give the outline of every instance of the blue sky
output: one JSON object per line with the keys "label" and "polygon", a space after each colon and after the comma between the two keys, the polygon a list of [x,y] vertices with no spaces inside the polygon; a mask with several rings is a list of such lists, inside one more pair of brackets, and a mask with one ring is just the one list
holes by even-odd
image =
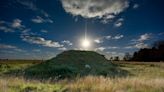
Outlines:
{"label": "blue sky", "polygon": [[163,4],[163,0],[99,0],[101,1],[95,0],[39,0],[1,0],[0,5],[0,58],[17,59],[48,59],[53,57],[59,53],[65,50],[75,49],[80,50],[82,49],[80,40],[84,38],[86,24],[87,22],[87,36],[90,41],[92,46],[89,50],[96,51],[106,55],[107,57],[114,56],[123,56],[127,52],[134,53],[132,52],[136,51],[141,48],[148,48],[152,45],[154,41],[160,40],[164,40],[164,14],[163,10],[164,8]]}

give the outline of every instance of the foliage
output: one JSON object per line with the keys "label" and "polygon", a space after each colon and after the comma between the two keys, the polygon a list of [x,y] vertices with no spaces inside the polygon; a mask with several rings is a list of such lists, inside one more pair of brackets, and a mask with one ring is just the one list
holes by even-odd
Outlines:
{"label": "foliage", "polygon": [[132,59],[132,60],[139,61],[145,61],[150,62],[151,61],[155,61],[159,62],[160,61],[164,61],[164,41],[158,41],[156,42],[155,42],[153,47],[151,48],[147,48],[141,49],[137,52],[134,52]]}

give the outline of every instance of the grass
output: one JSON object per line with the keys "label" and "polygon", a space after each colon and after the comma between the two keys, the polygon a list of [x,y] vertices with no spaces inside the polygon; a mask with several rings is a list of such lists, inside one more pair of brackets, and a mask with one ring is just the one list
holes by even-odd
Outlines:
{"label": "grass", "polygon": [[[119,67],[128,71],[129,75],[125,77],[115,77],[115,78],[99,76],[91,76],[89,75],[85,77],[78,77],[72,80],[68,79],[61,80],[57,81],[51,81],[50,79],[38,81],[39,80],[30,79],[30,80],[23,77],[5,76],[1,71],[0,82],[0,92],[164,92],[164,67],[164,63],[148,63],[144,64],[140,63],[118,63]],[[21,65],[13,64],[11,66],[10,64],[11,71],[15,67],[20,68],[27,67],[30,65],[26,65],[20,64]]]}
{"label": "grass", "polygon": [[[68,78],[74,78],[78,76],[84,76],[91,75],[95,76],[100,75],[113,77],[118,76],[126,76],[127,72],[125,71],[124,71],[108,60],[102,55],[93,51],[86,51],[72,50],[68,50],[70,51],[65,51],[62,53],[58,55],[54,58],[51,59],[46,62],[41,63],[37,65],[30,67],[25,70],[25,75],[26,77],[40,78],[47,78],[51,77],[52,78],[56,78],[56,76],[60,76],[59,79]],[[87,66],[89,67],[86,67]]]}

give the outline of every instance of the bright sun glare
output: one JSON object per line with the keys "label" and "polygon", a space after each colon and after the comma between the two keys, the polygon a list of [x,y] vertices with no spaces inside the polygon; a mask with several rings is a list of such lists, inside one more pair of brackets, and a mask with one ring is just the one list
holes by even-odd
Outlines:
{"label": "bright sun glare", "polygon": [[82,39],[82,44],[81,44],[84,49],[88,49],[90,46],[91,45],[90,40],[86,39],[84,39],[83,41]]}

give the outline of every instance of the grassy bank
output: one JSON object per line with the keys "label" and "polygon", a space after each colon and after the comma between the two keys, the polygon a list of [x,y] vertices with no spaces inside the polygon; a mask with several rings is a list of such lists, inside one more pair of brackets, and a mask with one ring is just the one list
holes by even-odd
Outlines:
{"label": "grassy bank", "polygon": [[[149,63],[145,64],[140,64],[142,63],[137,64],[125,63],[121,63],[123,64],[119,64],[119,66],[120,68],[128,71],[129,73],[129,75],[125,77],[118,77],[114,78],[99,76],[88,76],[80,78],[78,78],[78,77],[72,80],[68,79],[62,80],[55,82],[53,82],[49,80],[41,80],[43,81],[24,79],[26,78],[20,77],[8,76],[1,74],[0,79],[0,92],[164,92],[164,67],[164,63],[160,63],[150,64]],[[18,65],[20,66],[12,64],[11,66],[10,64],[11,70],[14,66],[18,68],[28,67],[28,65]]]}

